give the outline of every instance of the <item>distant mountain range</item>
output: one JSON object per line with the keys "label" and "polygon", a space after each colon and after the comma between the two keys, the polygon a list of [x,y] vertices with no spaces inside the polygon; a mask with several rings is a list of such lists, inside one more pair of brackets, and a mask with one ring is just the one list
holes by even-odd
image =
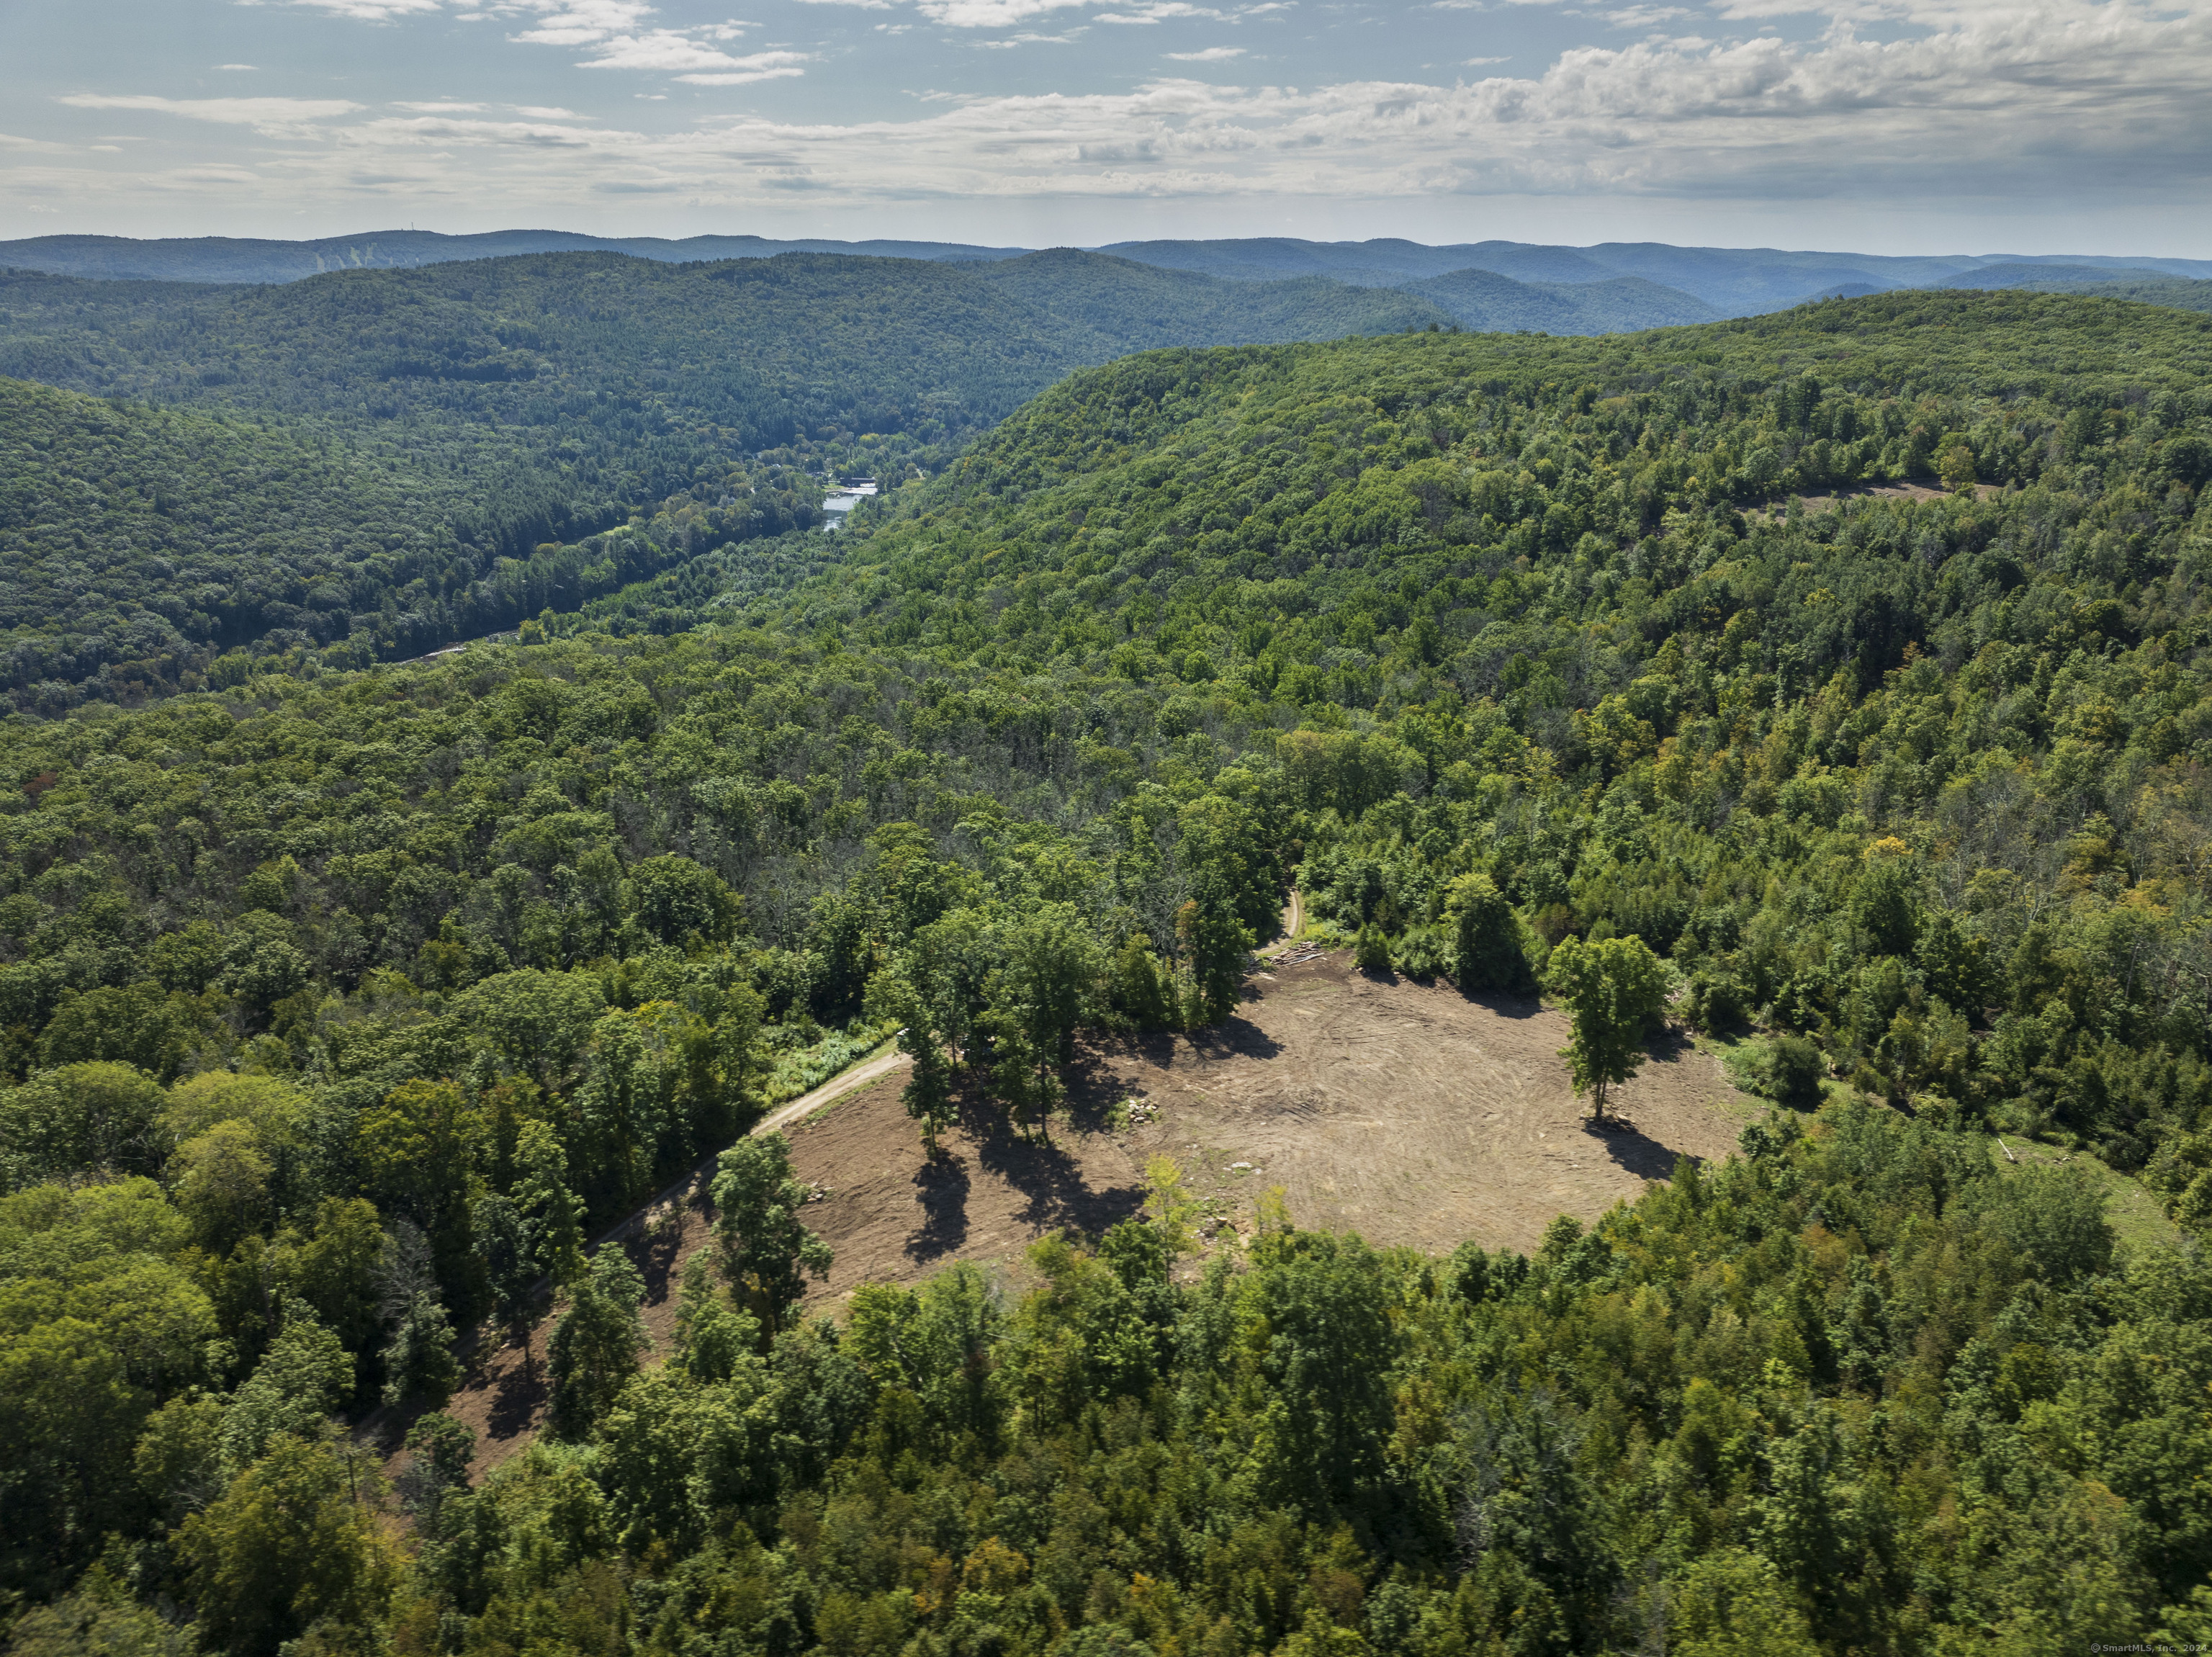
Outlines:
{"label": "distant mountain range", "polygon": [[775,240],[748,235],[609,239],[545,229],[453,235],[406,230],[296,241],[216,238],[148,240],[70,235],[0,242],[0,266],[96,279],[261,284],[285,283],[343,270],[397,269],[526,254],[610,252],[662,263],[695,263],[806,253],[960,264],[997,277],[1026,299],[1113,339],[1165,331],[1188,343],[1317,338],[1451,324],[1471,330],[1587,334],[1681,325],[1780,310],[1814,300],[1913,288],[2024,288],[2089,291],[2204,309],[2212,261],[2130,256],[1959,255],[1908,258],[1843,253],[1685,247],[1655,242],[1614,242],[1582,248],[1495,241],[1437,247],[1397,239],[1324,243],[1290,238],[1124,241],[1085,254],[933,241]]}
{"label": "distant mountain range", "polygon": [[1531,332],[1573,335],[1623,332],[1717,320],[1723,313],[1693,295],[1639,277],[1616,277],[1587,282],[1520,280],[1479,268],[1469,268],[1406,283],[1396,290],[1427,299],[1449,314],[1461,326],[1480,332]]}
{"label": "distant mountain range", "polygon": [[[1502,241],[1434,247],[1398,240],[1321,243],[1289,239],[1127,242],[1099,250],[1147,263],[1246,281],[1316,274],[1363,285],[1395,286],[1465,270],[1484,271],[1519,282],[1574,286],[1638,278],[1692,295],[1722,315],[1759,314],[1844,290],[1861,294],[1904,288],[2021,285],[2018,273],[2045,267],[2063,268],[2069,277],[2212,278],[2212,261],[2154,258],[2014,255],[1898,257],[1841,253],[1685,247],[1660,243],[1607,243],[1580,248]],[[1984,271],[2002,273],[1995,282],[1975,279]]]}
{"label": "distant mountain range", "polygon": [[688,263],[802,252],[936,260],[985,260],[1017,257],[1031,250],[900,241],[771,241],[752,235],[701,236],[684,239],[606,238],[551,230],[515,230],[458,235],[402,229],[297,241],[214,237],[143,240],[98,235],[54,235],[0,242],[0,266],[98,278],[262,283],[288,282],[343,269],[394,269],[523,254],[568,252],[617,252],[660,262]]}

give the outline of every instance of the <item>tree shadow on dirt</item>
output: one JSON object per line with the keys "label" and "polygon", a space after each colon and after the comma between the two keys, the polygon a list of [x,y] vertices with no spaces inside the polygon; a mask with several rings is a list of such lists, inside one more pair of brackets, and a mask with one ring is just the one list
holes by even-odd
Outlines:
{"label": "tree shadow on dirt", "polygon": [[1237,1056],[1267,1060],[1279,1056],[1283,1050],[1279,1043],[1247,1019],[1234,1014],[1218,1024],[1188,1033],[1188,1039],[1193,1049],[1201,1057],[1212,1060]]}
{"label": "tree shadow on dirt", "polygon": [[1587,1119],[1583,1125],[1585,1136],[1598,1142],[1616,1164],[1636,1177],[1650,1181],[1671,1179],[1681,1153],[1650,1136],[1630,1119],[1614,1118],[1602,1127]]}
{"label": "tree shadow on dirt", "polygon": [[544,1356],[539,1353],[531,1363],[514,1362],[495,1381],[486,1419],[486,1436],[494,1441],[505,1441],[532,1431],[539,1421],[550,1392]]}
{"label": "tree shadow on dirt", "polygon": [[1108,1066],[1113,1057],[1138,1059],[1161,1070],[1173,1071],[1179,1059],[1193,1058],[1211,1060],[1239,1056],[1261,1059],[1274,1058],[1283,1051],[1281,1045],[1244,1016],[1233,1015],[1216,1025],[1189,1032],[1142,1032],[1110,1039],[1097,1047],[1079,1047],[1074,1062],[1064,1073],[1069,1117],[1076,1126],[1087,1131],[1102,1131],[1108,1124],[1108,1111],[1127,1090]]}
{"label": "tree shadow on dirt", "polygon": [[966,1204],[970,1185],[965,1160],[954,1152],[942,1152],[937,1157],[927,1160],[914,1178],[917,1200],[924,1210],[923,1223],[908,1239],[904,1251],[908,1258],[924,1264],[957,1250],[965,1242],[969,1229]]}
{"label": "tree shadow on dirt", "polygon": [[1040,1231],[1063,1229],[1093,1237],[1139,1211],[1145,1192],[1133,1185],[1095,1191],[1085,1179],[1079,1161],[1062,1145],[1018,1133],[996,1110],[983,1105],[964,1112],[963,1128],[974,1137],[981,1168],[1002,1179],[1028,1201],[1015,1218]]}
{"label": "tree shadow on dirt", "polygon": [[1667,1064],[1678,1063],[1696,1051],[1694,1043],[1685,1027],[1668,1023],[1662,1032],[1646,1043],[1644,1051],[1647,1060]]}
{"label": "tree shadow on dirt", "polygon": [[[1667,1179],[1673,1176],[1678,1157],[1685,1154],[1650,1136],[1636,1123],[1632,1103],[1629,1117],[1612,1116],[1604,1126],[1586,1118],[1583,1125],[1585,1135],[1601,1142],[1616,1165],[1644,1179]],[[1645,1062],[1673,1065],[1695,1051],[1694,1043],[1683,1027],[1669,1023],[1645,1045]]]}
{"label": "tree shadow on dirt", "polygon": [[[1086,1047],[1079,1047],[1074,1062],[1061,1073],[1066,1089],[1066,1114],[1071,1124],[1080,1132],[1099,1132],[1109,1130],[1111,1108],[1127,1093],[1127,1087],[1109,1068],[1103,1054]],[[1140,1053],[1153,1063],[1165,1064],[1171,1056],[1175,1037],[1164,1033],[1150,1033],[1127,1038],[1115,1045],[1118,1051]],[[969,1114],[979,1123],[988,1105],[975,1107]]]}
{"label": "tree shadow on dirt", "polygon": [[1540,999],[1534,995],[1521,995],[1500,991],[1478,990],[1462,993],[1466,1001],[1502,1019],[1515,1020],[1527,1020],[1540,1014],[1543,1009]]}
{"label": "tree shadow on dirt", "polygon": [[643,1233],[622,1239],[621,1245],[639,1271],[646,1285],[645,1305],[658,1306],[667,1301],[683,1251],[684,1209],[679,1205],[675,1210],[674,1222],[647,1227]]}

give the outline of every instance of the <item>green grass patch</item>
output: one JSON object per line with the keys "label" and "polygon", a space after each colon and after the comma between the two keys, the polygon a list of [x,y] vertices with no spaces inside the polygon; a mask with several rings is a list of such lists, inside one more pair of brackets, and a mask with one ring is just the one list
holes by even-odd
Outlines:
{"label": "green grass patch", "polygon": [[883,1026],[869,1026],[829,1033],[806,1045],[787,1049],[777,1055],[765,1092],[770,1108],[789,1102],[889,1046],[892,1035]]}
{"label": "green grass patch", "polygon": [[[2142,1249],[2177,1246],[2186,1240],[2185,1234],[2166,1214],[2164,1203],[2138,1179],[2114,1169],[2088,1151],[2068,1152],[2061,1147],[2008,1134],[1990,1138],[1989,1154],[2002,1173],[2010,1173],[2033,1163],[2050,1164],[2067,1158],[2069,1165],[2084,1169],[2106,1198],[2106,1216],[2123,1253]],[[2007,1145],[2021,1161],[2012,1163],[2003,1154]]]}

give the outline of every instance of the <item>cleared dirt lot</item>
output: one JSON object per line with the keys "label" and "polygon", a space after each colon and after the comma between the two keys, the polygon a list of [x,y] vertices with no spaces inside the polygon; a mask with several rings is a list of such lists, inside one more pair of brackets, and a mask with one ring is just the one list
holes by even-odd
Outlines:
{"label": "cleared dirt lot", "polygon": [[[1613,1100],[1633,1129],[1603,1132],[1589,1127],[1558,1054],[1569,1036],[1565,1017],[1532,1001],[1466,999],[1453,990],[1356,972],[1341,953],[1256,975],[1238,1016],[1198,1037],[1164,1036],[1113,1044],[1085,1053],[1072,1091],[1073,1121],[1057,1124],[1050,1144],[1023,1140],[983,1108],[945,1136],[940,1158],[929,1162],[900,1103],[901,1066],[786,1129],[796,1175],[827,1192],[805,1213],[837,1255],[830,1276],[809,1295],[809,1309],[830,1310],[860,1282],[916,1281],[954,1258],[1016,1271],[1029,1244],[1063,1228],[1093,1235],[1139,1208],[1146,1159],[1165,1152],[1186,1167],[1193,1189],[1246,1231],[1260,1194],[1281,1186],[1293,1221],[1310,1229],[1356,1229],[1373,1242],[1443,1252],[1470,1238],[1488,1248],[1531,1249],[1560,1212],[1590,1219],[1671,1172],[1677,1155],[1725,1156],[1752,1112],[1714,1059],[1683,1044],[1656,1053]],[[542,1419],[543,1386],[511,1347],[482,1356],[450,1410],[479,1434],[479,1471],[525,1446]],[[711,1239],[703,1177],[672,1197],[659,1219],[619,1237],[647,1278],[646,1321],[659,1352],[672,1342],[682,1262]],[[1110,1127],[1119,1102],[1140,1106],[1124,1130]]]}
{"label": "cleared dirt lot", "polygon": [[1282,1186],[1293,1222],[1308,1228],[1358,1230],[1371,1242],[1445,1251],[1470,1238],[1487,1247],[1533,1248],[1551,1220],[1563,1211],[1589,1219],[1670,1173],[1677,1154],[1717,1158],[1730,1152],[1751,1110],[1714,1060],[1684,1044],[1659,1053],[1613,1099],[1633,1131],[1591,1130],[1558,1053],[1569,1039],[1566,1018],[1532,1000],[1467,999],[1452,990],[1352,971],[1340,953],[1256,978],[1241,1017],[1201,1036],[1138,1041],[1100,1057],[1110,1082],[1158,1106],[1157,1120],[1127,1136],[1137,1161],[1164,1150],[1193,1171],[1194,1189],[1248,1210],[1261,1191]]}

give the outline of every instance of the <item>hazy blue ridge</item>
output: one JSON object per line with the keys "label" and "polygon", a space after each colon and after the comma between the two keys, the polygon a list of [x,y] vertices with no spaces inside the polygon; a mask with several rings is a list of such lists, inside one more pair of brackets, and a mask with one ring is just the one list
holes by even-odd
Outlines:
{"label": "hazy blue ridge", "polygon": [[[2212,262],[2131,255],[1957,254],[1911,258],[1837,252],[1677,247],[1660,242],[1615,242],[1580,248],[1493,240],[1436,247],[1390,237],[1352,243],[1286,238],[1128,241],[1091,250],[1138,264],[1249,283],[1322,277],[1353,287],[1390,288],[1474,268],[1520,282],[1591,284],[1637,277],[1693,295],[1725,316],[1784,309],[1812,298],[1965,282],[1975,286],[2015,285],[2037,279],[2016,274],[1976,280],[1984,271],[2045,266],[2114,278],[2212,277]],[[0,242],[0,266],[98,278],[264,283],[289,282],[342,269],[394,269],[515,255],[567,252],[613,252],[669,264],[815,253],[976,264],[1018,259],[1030,250],[936,241],[786,240],[738,235],[671,239],[597,237],[568,231],[515,229],[463,235],[394,229],[296,241],[212,237],[143,241],[113,236],[48,236]],[[1346,332],[1369,331],[1355,309]]]}
{"label": "hazy blue ridge", "polygon": [[2117,282],[2161,282],[2179,279],[2167,271],[2142,266],[2105,268],[2084,263],[2046,263],[2022,261],[1984,266],[1934,285],[1949,288],[1995,289],[2017,288],[2041,290],[2072,289],[2085,284],[2108,284]]}
{"label": "hazy blue ridge", "polygon": [[1316,243],[1286,238],[1211,241],[1164,241],[1113,244],[1101,251],[1143,262],[1249,282],[1313,273],[1369,283],[1394,271],[1401,283],[1473,268],[1525,282],[1587,283],[1636,277],[1694,295],[1723,315],[1747,315],[1781,309],[1831,293],[1865,294],[1901,288],[1934,286],[1992,265],[2060,264],[2110,271],[2143,270],[2183,277],[2212,277],[2212,262],[2116,256],[1950,255],[1909,258],[1838,252],[1686,247],[1656,242],[1607,243],[1581,248],[1493,241],[1434,247],[1389,239],[1353,243]]}
{"label": "hazy blue ridge", "polygon": [[1026,250],[937,242],[880,240],[855,242],[820,240],[775,241],[750,235],[699,236],[683,239],[598,237],[562,230],[514,230],[460,235],[400,229],[297,241],[218,237],[143,240],[99,235],[57,235],[0,242],[0,266],[98,278],[265,283],[289,282],[337,270],[403,268],[524,254],[565,252],[617,252],[661,262],[679,263],[766,257],[793,251],[938,260],[988,260],[1015,256]]}
{"label": "hazy blue ridge", "polygon": [[1117,353],[1168,345],[1213,345],[1317,341],[1451,325],[1456,315],[1439,301],[1396,289],[1357,285],[1311,275],[1259,283],[1233,281],[1072,249],[1055,249],[976,268],[974,277],[1114,346]]}
{"label": "hazy blue ridge", "polygon": [[1693,295],[1636,277],[1581,284],[1522,282],[1481,270],[1469,269],[1406,285],[1402,291],[1428,299],[1446,310],[1462,328],[1480,332],[1532,332],[1577,335],[1627,332],[1715,320],[1722,313]]}

